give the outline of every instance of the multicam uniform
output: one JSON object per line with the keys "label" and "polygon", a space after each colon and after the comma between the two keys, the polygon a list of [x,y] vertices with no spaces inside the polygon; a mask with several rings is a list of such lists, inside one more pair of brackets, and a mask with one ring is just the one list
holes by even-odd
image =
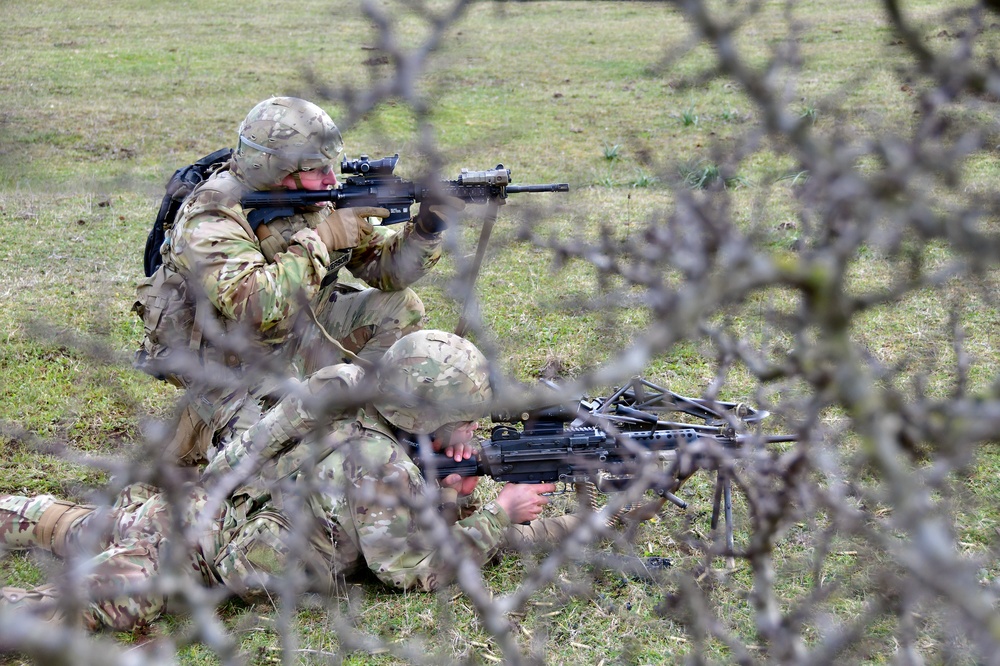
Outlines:
{"label": "multicam uniform", "polygon": [[[333,281],[321,288],[332,257],[308,223],[321,212],[295,216],[305,225],[290,236],[288,250],[275,256],[274,263],[267,263],[254,236],[248,236],[236,221],[219,213],[202,212],[191,216],[183,214],[169,236],[170,246],[164,262],[167,271],[173,270],[198,284],[217,313],[224,330],[236,329],[236,324],[246,325],[263,348],[297,359],[305,375],[342,358],[341,351],[330,345],[315,323],[300,314],[310,306],[326,333],[348,350],[367,360],[376,360],[396,340],[420,326],[424,311],[419,296],[406,287],[431,268],[440,256],[440,238],[426,238],[409,227],[400,233],[379,226],[360,239],[356,248],[340,253],[331,267],[335,270],[338,262],[372,288],[361,290]],[[256,391],[240,387],[235,390],[204,388],[195,404],[199,417],[211,425],[217,441],[232,438],[260,416],[260,405],[253,399]],[[237,182],[232,172],[223,172],[207,182],[205,188],[195,193],[194,205],[223,188]],[[244,361],[235,354],[214,359],[232,369]],[[210,342],[202,341],[202,355],[207,355]]]}
{"label": "multicam uniform", "polygon": [[[231,162],[199,186],[185,202],[162,247],[163,267],[139,286],[136,308],[147,329],[141,353],[155,374],[163,371],[189,390],[189,405],[171,453],[186,463],[202,461],[210,439],[219,442],[234,438],[260,416],[267,388],[263,378],[249,376],[247,366],[271,355],[281,355],[281,365],[297,360],[301,373],[307,375],[324,366],[344,360],[344,351],[374,361],[400,337],[420,327],[424,311],[419,297],[409,287],[440,259],[440,233],[424,233],[409,223],[400,231],[368,224],[335,230],[337,249],[330,249],[316,229],[335,214],[328,208],[277,219],[254,232],[239,201],[248,191],[275,189],[284,177],[301,168],[327,166],[341,149],[339,133],[326,114],[309,102],[279,97],[256,106],[240,128],[240,145]],[[371,286],[363,291],[336,281],[340,267]],[[289,145],[298,142],[304,150],[320,150],[288,162]],[[281,144],[282,152],[266,147]],[[328,342],[327,335],[342,348]]]}
{"label": "multicam uniform", "polygon": [[[334,572],[346,575],[367,568],[386,584],[403,589],[433,590],[449,578],[440,538],[433,540],[418,515],[428,504],[427,482],[411,457],[410,445],[399,439],[400,430],[415,435],[428,435],[447,423],[474,420],[483,414],[491,397],[487,361],[471,343],[442,331],[418,331],[403,338],[386,352],[379,374],[378,393],[373,403],[338,415],[319,445],[323,454],[305,477],[302,471],[316,454],[316,446],[296,445],[269,460],[255,483],[246,484],[235,493],[254,506],[267,503],[280,509],[283,501],[272,493],[282,480],[308,484],[308,505],[330,539]],[[466,497],[459,506],[439,506],[451,519],[450,540],[460,551],[449,554],[470,559],[484,565],[511,536],[517,544],[524,544],[523,530],[509,535],[510,520],[503,508],[493,501],[480,508]],[[222,476],[238,469],[252,453],[278,449],[311,431],[315,423],[307,410],[291,409],[288,398],[259,423],[223,449],[206,467],[207,476]],[[438,499],[446,505],[458,500],[443,493]],[[353,380],[360,386],[362,376],[354,369]],[[338,376],[343,377],[350,366],[341,366]],[[322,392],[321,386],[311,386],[313,395]]]}
{"label": "multicam uniform", "polygon": [[[287,446],[316,424],[299,396],[288,396],[270,413],[215,457],[206,472],[216,482],[257,452],[274,453],[251,483],[245,483],[205,521],[208,494],[198,486],[188,487],[179,518],[188,557],[187,570],[204,585],[221,584],[247,599],[273,588],[272,576],[285,576],[293,565],[309,575],[310,589],[327,592],[336,576],[353,574],[366,567],[384,582],[397,588],[432,590],[450,579],[440,543],[432,541],[417,515],[426,505],[425,481],[383,411],[396,421],[414,423],[412,404],[393,400],[339,414],[318,446]],[[166,599],[147,583],[158,573],[162,550],[172,530],[169,498],[143,485],[127,488],[109,514],[44,497],[0,496],[0,542],[9,549],[40,547],[61,555],[100,551],[92,561],[86,583],[89,602],[83,621],[91,628],[105,626],[124,631],[148,623],[162,612]],[[504,543],[510,522],[502,507],[492,502],[481,508],[469,504],[450,528],[451,540],[477,563],[484,564]],[[442,386],[468,391],[468,383],[462,384],[470,363],[448,347],[448,368],[437,359],[417,358],[404,346],[417,335],[420,343],[457,339],[449,334],[432,331],[408,335],[386,353],[393,369],[404,375],[415,366],[433,366]],[[324,369],[307,387],[312,394],[332,387],[347,392],[360,385],[362,373],[355,365]],[[54,607],[55,587],[46,586],[30,591],[4,588],[3,603],[41,610]],[[445,419],[466,420],[482,409],[482,383],[476,400],[438,410],[429,405],[421,408],[425,427]],[[289,483],[306,489],[304,493],[289,492]],[[303,546],[296,550],[289,545],[297,541]],[[310,462],[320,450],[318,465]]]}
{"label": "multicam uniform", "polygon": [[[321,446],[332,452],[310,468],[308,503],[314,518],[322,524],[333,550],[329,553],[334,575],[352,575],[367,568],[386,584],[401,589],[433,590],[446,581],[448,568],[439,544],[432,541],[417,515],[428,504],[426,481],[411,457],[410,446],[397,439],[395,428],[370,407],[357,410],[355,415],[337,420]],[[510,521],[502,507],[492,501],[481,507],[469,501],[453,506],[454,498],[442,493],[439,510],[452,517],[451,536],[464,555],[482,566],[504,545]],[[280,479],[294,479],[315,449],[299,445],[267,464],[257,482],[244,485],[234,494],[251,505],[284,509],[284,500],[271,492]],[[207,470],[219,474],[231,465],[237,467],[241,452],[233,452],[234,447],[247,448],[247,441],[258,435],[252,428],[239,443],[233,443],[211,461]]]}
{"label": "multicam uniform", "polygon": [[[156,583],[168,542],[181,543],[184,559],[182,573],[192,577],[192,583],[207,586],[222,585],[248,601],[265,600],[278,589],[271,578],[286,576],[294,570],[304,574],[308,591],[329,593],[335,568],[329,537],[310,523],[303,524],[306,548],[294,555],[290,546],[298,532],[284,516],[267,505],[250,512],[242,497],[214,504],[203,486],[186,485],[178,499],[149,486],[138,484],[126,488],[109,511],[76,505],[47,496],[27,497],[0,495],[0,543],[8,550],[39,548],[63,556],[87,558],[81,593],[86,602],[81,619],[89,630],[103,628],[126,631],[141,628],[157,618],[167,607],[167,597]],[[0,592],[0,605],[38,613],[44,619],[63,621],[59,585],[48,584],[31,590],[7,587]],[[214,513],[206,519],[205,512],[211,509]]]}
{"label": "multicam uniform", "polygon": [[[118,630],[128,630],[140,627],[159,616],[165,607],[166,597],[144,586],[158,574],[160,554],[171,528],[171,506],[166,497],[150,486],[138,484],[124,489],[109,512],[64,502],[48,495],[31,498],[5,495],[0,497],[0,541],[7,550],[41,548],[61,556],[82,557],[97,552],[89,561],[83,593],[88,602],[82,613],[83,623],[91,630],[106,627]],[[215,580],[212,570],[213,551],[221,550],[221,538],[226,524],[232,530],[234,519],[231,506],[226,506],[202,540],[206,550],[199,546],[187,549],[187,571],[206,584]],[[57,603],[59,585],[46,585],[30,591],[4,587],[1,599],[4,605],[39,610],[48,618],[59,618],[62,612]],[[205,491],[192,487],[182,517],[194,517],[206,501]],[[189,528],[193,521],[183,521]]]}
{"label": "multicam uniform", "polygon": [[[385,420],[361,411],[355,420],[340,423],[333,436],[345,441],[318,466],[320,486],[337,490],[315,494],[313,502],[316,512],[332,520],[338,564],[345,571],[367,567],[385,584],[401,589],[435,590],[441,583],[450,583],[449,568],[440,543],[432,539],[430,530],[421,525],[417,514],[426,503],[426,482],[410,456],[409,447],[400,443]],[[472,504],[461,507],[461,517],[450,528],[452,540],[461,552],[450,552],[451,557],[467,557],[480,566],[487,562],[503,544],[510,521],[503,508],[493,501],[479,507]]]}
{"label": "multicam uniform", "polygon": [[[384,431],[385,425],[360,413],[357,418],[342,423],[337,436],[351,433],[349,450],[336,452],[320,464],[321,481],[338,490],[315,496],[309,502],[315,524],[305,541],[309,552],[296,554],[295,560],[308,571],[311,591],[328,593],[336,576],[349,576],[368,568],[384,583],[402,589],[432,590],[449,581],[439,547],[432,543],[416,520],[417,507],[422,506],[425,481],[403,447]],[[10,550],[40,548],[66,555],[79,555],[88,551],[79,542],[95,540],[100,552],[88,562],[84,593],[88,603],[83,613],[84,624],[93,631],[102,627],[125,631],[148,625],[164,611],[168,599],[149,584],[159,572],[161,554],[171,532],[171,503],[166,495],[139,484],[126,489],[108,514],[59,501],[51,496],[28,497],[0,496],[0,544]],[[287,575],[290,552],[288,534],[295,530],[288,516],[263,495],[250,502],[246,487],[232,499],[223,503],[205,532],[186,544],[186,569],[196,582],[208,586],[222,584],[248,601],[265,597],[269,579]],[[451,534],[477,564],[485,564],[503,544],[509,520],[502,508],[492,502],[477,510],[467,506],[466,516],[452,525]],[[31,590],[3,588],[1,604],[52,612],[58,608],[57,586],[47,585]],[[180,517],[182,529],[187,530],[198,524],[209,498],[203,488],[191,486]],[[79,511],[62,528],[66,541],[54,542],[51,533],[39,528],[43,515],[54,507]],[[391,498],[385,505],[371,498]]]}

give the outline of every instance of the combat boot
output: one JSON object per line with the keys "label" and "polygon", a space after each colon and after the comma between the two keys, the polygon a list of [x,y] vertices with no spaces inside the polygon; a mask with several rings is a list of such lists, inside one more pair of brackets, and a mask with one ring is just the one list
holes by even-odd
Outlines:
{"label": "combat boot", "polygon": [[[59,594],[57,585],[47,584],[30,590],[16,587],[3,587],[0,591],[0,613],[12,613],[20,615],[31,615],[39,621],[48,625],[66,625],[66,615],[63,608],[59,602]],[[83,627],[89,631],[97,631],[101,626],[97,615],[90,609],[85,609],[80,618]]]}

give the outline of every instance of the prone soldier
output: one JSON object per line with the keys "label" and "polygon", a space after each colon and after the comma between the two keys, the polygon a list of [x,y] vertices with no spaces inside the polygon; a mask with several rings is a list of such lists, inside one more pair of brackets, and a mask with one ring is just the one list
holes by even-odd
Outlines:
{"label": "prone soldier", "polygon": [[[554,484],[505,484],[495,499],[482,506],[471,500],[477,479],[453,475],[440,482],[450,493],[434,494],[414,461],[411,442],[421,440],[455,458],[470,458],[476,419],[488,413],[492,396],[487,360],[470,341],[442,331],[416,331],[390,346],[374,377],[377,388],[370,403],[326,415],[323,428],[300,394],[288,394],[272,411],[216,456],[206,470],[208,485],[187,485],[182,503],[171,505],[166,494],[144,485],[127,487],[109,512],[76,505],[48,497],[0,496],[0,544],[9,549],[41,548],[59,555],[93,556],[89,562],[82,618],[87,627],[126,630],[146,625],[164,611],[167,599],[155,583],[168,543],[183,542],[186,572],[204,586],[223,585],[231,592],[250,600],[272,595],[289,574],[306,581],[304,589],[329,593],[335,580],[367,569],[393,588],[432,590],[453,580],[457,556],[485,565],[502,547],[520,548],[527,542],[562,539],[577,523],[573,515],[538,519]],[[59,587],[48,585],[31,590],[3,588],[0,604],[23,608],[47,620],[60,619]],[[365,373],[357,365],[327,367],[307,383],[313,394],[332,391],[364,393]],[[452,499],[450,517],[428,527],[424,513],[431,497]],[[239,478],[239,486],[219,502],[208,492],[231,478]],[[245,464],[256,459],[263,463],[244,481]],[[262,450],[278,453],[261,459]]]}

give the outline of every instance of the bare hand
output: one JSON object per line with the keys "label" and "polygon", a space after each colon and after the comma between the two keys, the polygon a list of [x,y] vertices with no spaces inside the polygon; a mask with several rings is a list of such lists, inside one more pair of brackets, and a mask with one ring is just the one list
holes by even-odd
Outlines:
{"label": "bare hand", "polygon": [[506,512],[512,523],[516,524],[529,522],[537,518],[541,513],[544,506],[549,503],[549,498],[542,494],[556,491],[556,485],[551,483],[539,484],[519,484],[507,483],[501,491],[496,501]]}
{"label": "bare hand", "polygon": [[467,460],[477,453],[478,447],[472,442],[467,442],[467,443],[450,446],[447,447],[444,452],[447,457],[451,458],[456,462],[460,462],[463,460]]}
{"label": "bare hand", "polygon": [[461,477],[459,474],[455,473],[446,477],[440,481],[441,485],[447,488],[451,488],[457,491],[460,496],[466,496],[471,494],[474,490],[480,477]]}
{"label": "bare hand", "polygon": [[432,446],[435,451],[439,451],[443,448],[446,456],[457,462],[469,459],[478,452],[478,447],[474,440],[474,436],[478,423],[474,421],[447,424],[433,434]]}

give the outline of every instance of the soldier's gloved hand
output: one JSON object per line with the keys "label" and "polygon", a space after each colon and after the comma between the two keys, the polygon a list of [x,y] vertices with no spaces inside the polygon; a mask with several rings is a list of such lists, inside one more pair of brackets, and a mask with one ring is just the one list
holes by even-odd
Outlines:
{"label": "soldier's gloved hand", "polygon": [[273,263],[276,255],[287,250],[288,244],[281,235],[270,230],[269,226],[265,224],[261,224],[256,230],[256,234],[260,243],[261,251],[268,263]]}
{"label": "soldier's gloved hand", "polygon": [[421,202],[415,221],[416,229],[424,235],[429,235],[439,233],[447,229],[465,207],[465,202],[458,198],[445,196],[440,198],[428,199]]}
{"label": "soldier's gloved hand", "polygon": [[322,241],[330,251],[354,248],[359,245],[362,239],[373,232],[372,223],[366,218],[373,217],[383,219],[389,216],[389,212],[386,208],[374,207],[347,208],[333,209],[316,225],[316,230]]}

